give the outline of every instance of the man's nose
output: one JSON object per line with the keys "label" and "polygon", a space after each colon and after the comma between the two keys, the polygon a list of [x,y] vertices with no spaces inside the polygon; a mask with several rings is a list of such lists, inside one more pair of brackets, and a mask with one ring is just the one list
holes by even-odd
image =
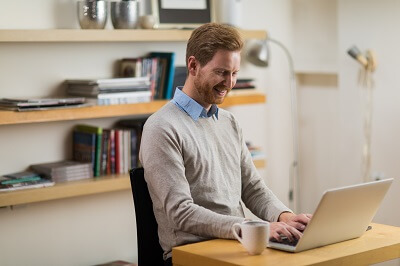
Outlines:
{"label": "man's nose", "polygon": [[231,89],[235,84],[236,79],[232,76],[234,75],[226,75],[225,78],[224,86],[226,86],[226,87]]}

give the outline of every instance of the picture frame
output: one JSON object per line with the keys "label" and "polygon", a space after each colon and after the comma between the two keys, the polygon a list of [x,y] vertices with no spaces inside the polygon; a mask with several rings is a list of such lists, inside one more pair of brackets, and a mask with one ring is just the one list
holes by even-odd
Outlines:
{"label": "picture frame", "polygon": [[192,29],[209,22],[214,22],[211,0],[152,0],[152,14],[156,21],[156,27],[164,29],[169,28],[187,29]]}

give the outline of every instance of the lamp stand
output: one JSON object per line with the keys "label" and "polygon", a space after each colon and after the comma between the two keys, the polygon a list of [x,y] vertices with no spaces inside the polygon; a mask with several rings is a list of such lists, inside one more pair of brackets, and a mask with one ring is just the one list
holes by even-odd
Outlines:
{"label": "lamp stand", "polygon": [[293,159],[290,165],[289,174],[289,206],[295,213],[299,211],[299,182],[300,184],[299,175],[299,151],[298,136],[299,132],[298,127],[298,120],[297,97],[297,83],[294,68],[293,60],[289,51],[282,43],[272,38],[268,38],[267,40],[277,45],[283,50],[287,57],[289,65],[290,75],[290,83],[291,105],[292,134],[293,148]]}

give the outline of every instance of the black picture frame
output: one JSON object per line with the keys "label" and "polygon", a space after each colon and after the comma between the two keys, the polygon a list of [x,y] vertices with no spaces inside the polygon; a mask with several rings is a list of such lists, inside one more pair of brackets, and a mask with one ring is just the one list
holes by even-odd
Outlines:
{"label": "black picture frame", "polygon": [[[169,0],[152,0],[152,13],[156,20],[156,27],[161,28],[195,28],[203,24],[214,21],[212,9],[211,4],[211,0],[198,0],[203,1],[206,7],[205,9],[198,9],[182,8],[176,9],[172,8],[164,9],[162,6],[162,1],[166,2]],[[171,0],[172,1],[177,2],[177,0]],[[186,1],[184,0],[178,0],[179,1]]]}

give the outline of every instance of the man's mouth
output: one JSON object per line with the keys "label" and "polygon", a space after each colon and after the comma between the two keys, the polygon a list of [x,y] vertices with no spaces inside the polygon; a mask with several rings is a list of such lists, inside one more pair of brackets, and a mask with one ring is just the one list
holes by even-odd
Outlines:
{"label": "man's mouth", "polygon": [[217,93],[219,96],[225,96],[228,90],[225,88],[218,87],[214,87],[214,89]]}

